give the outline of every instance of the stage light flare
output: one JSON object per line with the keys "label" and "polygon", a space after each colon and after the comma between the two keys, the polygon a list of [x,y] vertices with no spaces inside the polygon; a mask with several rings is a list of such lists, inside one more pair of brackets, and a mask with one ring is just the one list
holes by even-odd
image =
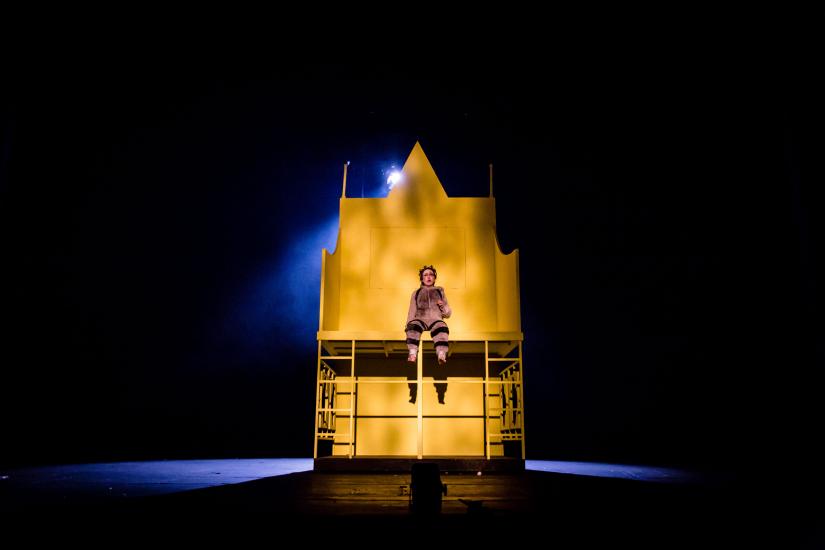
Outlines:
{"label": "stage light flare", "polygon": [[391,189],[402,180],[402,173],[397,170],[393,170],[389,175],[387,179],[387,184],[389,187]]}

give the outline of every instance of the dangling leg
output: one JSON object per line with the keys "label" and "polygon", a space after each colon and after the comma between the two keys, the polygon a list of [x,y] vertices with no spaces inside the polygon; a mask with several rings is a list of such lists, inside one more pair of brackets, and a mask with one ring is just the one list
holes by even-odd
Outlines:
{"label": "dangling leg", "polygon": [[409,352],[408,361],[414,363],[416,362],[421,335],[425,328],[420,321],[414,319],[407,324],[406,329],[406,341]]}
{"label": "dangling leg", "polygon": [[446,357],[448,349],[449,329],[444,321],[439,320],[434,322],[430,327],[430,333],[432,337],[437,355],[439,364],[443,364],[446,363]]}

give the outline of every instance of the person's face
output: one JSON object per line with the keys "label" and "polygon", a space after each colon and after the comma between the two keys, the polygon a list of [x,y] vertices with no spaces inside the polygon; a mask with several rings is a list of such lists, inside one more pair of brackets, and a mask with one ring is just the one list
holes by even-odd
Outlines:
{"label": "person's face", "polygon": [[422,277],[423,284],[426,286],[431,286],[434,284],[435,278],[433,271],[428,269],[423,272]]}

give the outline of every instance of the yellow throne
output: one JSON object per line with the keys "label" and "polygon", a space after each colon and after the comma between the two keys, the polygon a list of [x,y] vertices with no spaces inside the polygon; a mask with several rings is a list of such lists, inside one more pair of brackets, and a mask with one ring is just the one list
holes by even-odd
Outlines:
{"label": "yellow throne", "polygon": [[[517,248],[506,255],[499,248],[491,177],[489,197],[448,197],[420,145],[416,143],[402,170],[402,177],[385,198],[346,198],[346,166],[340,206],[340,224],[335,252],[322,251],[314,452],[316,470],[335,459],[424,459],[480,459],[490,464],[498,459],[525,460],[522,349]],[[406,318],[411,293],[419,286],[418,271],[425,264],[434,264],[438,272],[436,284],[444,288],[453,312],[449,320],[449,349],[447,365],[437,364],[429,331],[422,334],[417,366],[407,363]],[[436,391],[443,393],[444,405],[438,402]],[[411,404],[408,389],[417,395]]]}

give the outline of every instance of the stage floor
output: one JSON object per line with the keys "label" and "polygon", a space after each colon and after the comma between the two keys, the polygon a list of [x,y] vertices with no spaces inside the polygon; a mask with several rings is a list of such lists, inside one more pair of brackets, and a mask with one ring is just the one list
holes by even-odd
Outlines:
{"label": "stage floor", "polygon": [[715,476],[658,467],[555,461],[527,461],[526,470],[518,473],[468,474],[441,473],[441,482],[447,486],[439,514],[425,517],[410,512],[410,473],[345,473],[312,471],[313,459],[252,459],[133,462],[20,468],[0,472],[0,503],[7,526],[36,525],[26,532],[37,533],[37,525],[62,526],[58,532],[81,537],[104,528],[139,538],[161,532],[207,539],[214,530],[249,535],[281,529],[313,534],[313,541],[343,537],[376,541],[377,534],[403,538],[409,532],[456,537],[462,541],[524,543],[523,537],[544,537],[548,542],[571,543],[578,547],[630,542],[637,547],[733,547],[770,541],[789,548],[821,540],[821,520],[813,509],[768,480]]}
{"label": "stage floor", "polygon": [[[56,465],[0,470],[0,494],[26,499],[119,499],[172,493],[245,482],[271,477],[313,470],[313,460],[306,458],[284,458],[278,459],[174,460]],[[525,465],[526,470],[575,475],[636,480],[641,481],[687,483],[702,481],[709,476],[688,471],[661,467],[585,462],[526,460]]]}

